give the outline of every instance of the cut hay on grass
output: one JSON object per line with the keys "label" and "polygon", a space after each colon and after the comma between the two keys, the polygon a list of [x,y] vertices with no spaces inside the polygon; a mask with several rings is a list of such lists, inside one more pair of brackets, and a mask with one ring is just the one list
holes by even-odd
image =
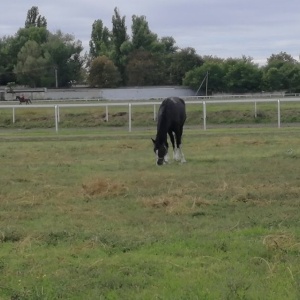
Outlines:
{"label": "cut hay on grass", "polygon": [[289,233],[275,233],[277,234],[272,234],[265,236],[263,240],[263,244],[267,247],[268,250],[280,250],[285,252],[289,251],[300,250],[300,241],[297,241],[295,236],[293,234]]}
{"label": "cut hay on grass", "polygon": [[149,207],[157,209],[163,209],[166,213],[179,215],[180,214],[192,213],[199,209],[199,207],[210,205],[212,205],[212,201],[207,201],[200,196],[197,196],[186,193],[186,189],[174,188],[176,189],[170,190],[166,193],[157,196],[143,197],[139,200],[146,206],[144,207]]}
{"label": "cut hay on grass", "polygon": [[124,196],[128,190],[124,184],[118,182],[114,182],[113,180],[106,178],[94,178],[89,180],[86,180],[86,183],[83,183],[82,185],[84,196],[88,198],[94,197],[105,198],[114,197],[122,195]]}

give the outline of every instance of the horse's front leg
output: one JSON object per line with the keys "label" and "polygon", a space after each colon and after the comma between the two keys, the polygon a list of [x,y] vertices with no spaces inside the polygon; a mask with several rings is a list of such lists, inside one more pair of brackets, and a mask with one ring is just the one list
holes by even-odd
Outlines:
{"label": "horse's front leg", "polygon": [[169,163],[169,155],[168,150],[169,146],[167,141],[166,144],[166,153],[164,157],[164,163]]}
{"label": "horse's front leg", "polygon": [[175,148],[176,153],[175,155],[176,159],[174,160],[179,161],[182,163],[186,163],[186,160],[182,151],[181,145],[182,133],[182,128],[176,136],[176,150]]}

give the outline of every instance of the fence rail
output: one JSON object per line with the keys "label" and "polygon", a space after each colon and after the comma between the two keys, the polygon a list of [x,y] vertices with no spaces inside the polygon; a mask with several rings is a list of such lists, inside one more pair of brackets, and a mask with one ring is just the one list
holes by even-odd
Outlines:
{"label": "fence rail", "polygon": [[[126,107],[128,108],[128,131],[131,132],[132,130],[132,107],[137,106],[153,106],[153,118],[156,119],[156,114],[157,108],[161,103],[162,98],[158,101],[129,102],[117,102],[95,103],[78,103],[66,104],[62,103],[56,104],[44,104],[22,105],[0,105],[0,109],[12,109],[12,113],[13,123],[15,123],[15,118],[16,110],[23,109],[29,109],[40,108],[44,109],[48,108],[52,108],[54,113],[55,131],[59,132],[60,112],[61,108],[100,107],[105,107],[106,115],[106,121],[108,121],[108,115],[109,107],[117,106]],[[207,106],[214,104],[229,104],[254,103],[254,111],[255,117],[257,114],[257,104],[260,103],[272,103],[272,102],[277,104],[277,124],[279,129],[281,126],[281,103],[286,102],[300,102],[300,97],[286,97],[278,99],[253,99],[248,98],[238,99],[229,99],[213,100],[209,99],[195,100],[187,100],[191,98],[189,96],[185,102],[188,105],[193,104],[197,104],[202,105],[203,111],[203,129],[206,130],[207,129],[207,125],[206,121],[207,117]]]}

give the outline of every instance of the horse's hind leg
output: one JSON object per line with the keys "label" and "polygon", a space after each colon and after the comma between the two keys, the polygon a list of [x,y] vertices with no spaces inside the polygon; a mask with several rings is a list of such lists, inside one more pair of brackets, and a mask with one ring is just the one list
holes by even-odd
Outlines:
{"label": "horse's hind leg", "polygon": [[186,160],[182,151],[181,144],[178,149],[179,154],[180,158],[180,162],[182,163],[186,163]]}
{"label": "horse's hind leg", "polygon": [[177,159],[177,157],[176,154],[177,153],[176,149],[177,151],[176,147],[174,135],[172,130],[169,130],[168,133],[172,144],[173,154],[173,158],[176,162]]}

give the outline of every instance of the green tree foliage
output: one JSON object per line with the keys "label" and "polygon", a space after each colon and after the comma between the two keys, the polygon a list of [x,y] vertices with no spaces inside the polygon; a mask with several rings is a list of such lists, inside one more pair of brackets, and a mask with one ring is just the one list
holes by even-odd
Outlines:
{"label": "green tree foliage", "polygon": [[39,12],[39,10],[37,6],[33,6],[29,11],[28,9],[27,18],[25,22],[25,28],[34,27],[47,27],[47,21],[45,17],[40,15]]}
{"label": "green tree foliage", "polygon": [[159,58],[148,51],[141,49],[133,51],[129,57],[127,67],[126,66],[127,84],[130,86],[139,86],[156,85],[160,85],[163,79],[163,75],[161,67],[159,63]]}
{"label": "green tree foliage", "polygon": [[120,74],[117,68],[111,60],[105,56],[100,56],[96,58],[91,62],[91,64],[90,69],[88,77],[88,82],[91,87],[108,88],[117,87],[121,79]]}
{"label": "green tree foliage", "polygon": [[[58,76],[58,86],[69,86],[72,82],[76,82],[81,80],[81,70],[84,63],[83,58],[79,55],[83,49],[81,42],[77,40],[75,40],[73,35],[68,34],[64,34],[60,31],[58,31],[54,34],[49,34],[48,42],[43,45],[44,50],[50,54],[51,60],[51,71],[54,76],[54,71],[56,68]],[[51,85],[54,86],[54,80]],[[53,75],[53,80],[55,79]]]}
{"label": "green tree foliage", "polygon": [[278,54],[272,54],[267,60],[267,64],[266,68],[274,67],[279,68],[283,66],[284,64],[288,63],[293,64],[297,64],[298,62],[290,55],[285,52],[281,52]]}
{"label": "green tree foliage", "polygon": [[103,22],[100,20],[95,20],[92,26],[92,30],[91,39],[89,43],[90,49],[90,54],[92,58],[94,58],[101,55],[105,55],[108,56],[110,51],[111,51],[112,41],[111,42],[112,35],[107,27],[103,26]]}
{"label": "green tree foliage", "polygon": [[[40,14],[37,6],[33,6],[27,13],[24,28],[20,28],[14,36],[0,37],[0,84],[4,85],[11,82],[33,86],[43,86],[52,87],[56,85],[56,73],[59,87],[67,86],[71,83],[81,81],[86,70],[90,82],[92,86],[140,85],[161,85],[165,84],[178,85],[183,84],[197,90],[208,73],[208,92],[213,93],[221,92],[234,93],[258,92],[263,90],[270,91],[300,92],[300,63],[284,51],[269,57],[266,65],[261,67],[253,63],[252,59],[247,57],[222,59],[217,57],[206,56],[200,57],[193,48],[189,47],[180,50],[172,36],[159,38],[150,28],[145,16],[132,15],[131,36],[127,35],[127,28],[125,22],[125,16],[122,16],[116,6],[112,18],[112,27],[110,31],[99,18],[92,25],[89,56],[80,56],[83,49],[81,42],[75,39],[74,35],[64,34],[60,31],[53,33],[48,31],[46,18]],[[102,75],[98,75],[96,70],[100,70]]]}
{"label": "green tree foliage", "polygon": [[17,61],[17,58],[12,56],[11,50],[11,46],[13,38],[11,37],[2,37],[4,38],[0,38],[0,85],[5,85],[9,82],[14,82],[16,81],[16,77],[13,71],[14,67],[14,61]]}
{"label": "green tree foliage", "polygon": [[114,13],[114,14],[112,18],[112,24],[113,26],[112,31],[112,35],[113,51],[111,56],[110,56],[114,63],[117,67],[120,73],[124,83],[125,79],[124,77],[125,71],[126,57],[122,51],[123,48],[123,50],[126,48],[122,47],[125,42],[126,44],[129,39],[129,37],[127,33],[127,29],[125,21],[125,16],[121,17],[119,10],[115,6]]}
{"label": "green tree foliage", "polygon": [[265,70],[263,74],[263,90],[270,91],[268,92],[275,90],[283,90],[284,87],[283,82],[284,78],[282,73],[281,73],[279,68],[273,67],[266,69]]}
{"label": "green tree foliage", "polygon": [[[48,30],[44,27],[30,27],[26,28],[20,28],[16,34],[12,37],[5,37],[1,39],[0,46],[0,84],[4,85],[12,81],[17,81],[17,74],[15,74],[15,67],[18,62],[18,55],[21,50],[28,41],[34,41],[40,45],[46,42],[48,38]],[[18,82],[21,84],[25,84],[24,82]]]}
{"label": "green tree foliage", "polygon": [[273,54],[269,57],[267,61],[267,65],[263,69],[263,79],[264,89],[268,91],[278,90],[290,92],[300,92],[300,85],[299,81],[300,73],[300,66],[299,62],[290,55],[285,52],[281,52],[278,54]]}
{"label": "green tree foliage", "polygon": [[224,67],[223,63],[217,61],[211,60],[207,60],[199,67],[197,67],[187,72],[183,80],[183,84],[190,87],[199,92],[199,95],[204,94],[206,91],[203,84],[206,77],[208,73],[209,84],[208,88],[209,88],[208,94],[219,92],[223,92],[225,88],[224,79],[225,74]]}
{"label": "green tree foliage", "polygon": [[20,29],[14,37],[4,39],[0,46],[0,56],[3,60],[0,70],[3,70],[4,75],[0,74],[1,83],[5,84],[10,81],[16,81],[20,84],[38,87],[40,86],[53,87],[56,85],[55,70],[57,70],[58,78],[58,86],[67,86],[72,82],[81,80],[82,69],[84,61],[80,54],[83,49],[81,42],[75,40],[74,36],[67,34],[63,34],[60,30],[53,34],[48,31],[46,27],[30,26],[29,27]]}
{"label": "green tree foliage", "polygon": [[257,65],[255,65],[252,61],[248,59],[242,58],[243,59],[227,60],[225,63],[226,74],[224,79],[226,84],[226,91],[233,93],[244,93],[261,91],[262,74],[260,70]]}
{"label": "green tree foliage", "polygon": [[286,73],[287,73],[287,77],[289,78],[288,83],[287,92],[292,93],[300,93],[300,64],[296,64],[293,66],[289,67],[287,66],[288,69]]}
{"label": "green tree foliage", "polygon": [[50,60],[48,53],[44,53],[43,55],[41,46],[36,42],[30,39],[21,49],[18,55],[18,61],[16,65],[14,70],[17,75],[17,79],[24,84],[30,86],[34,87],[39,86],[43,86],[43,78],[45,73],[45,69],[47,69],[49,64]]}
{"label": "green tree foliage", "polygon": [[41,86],[52,87],[56,85],[55,70],[57,70],[58,76],[58,86],[67,86],[72,82],[81,80],[84,58],[79,55],[83,49],[81,42],[75,39],[73,35],[63,34],[60,30],[53,34],[47,30],[47,23],[45,18],[39,15],[38,8],[34,6],[28,11],[25,23],[25,27],[19,29],[15,36],[2,38],[0,41],[0,84],[7,84],[8,82],[15,81],[19,84],[33,86],[37,87]]}
{"label": "green tree foliage", "polygon": [[160,39],[160,43],[164,46],[164,52],[167,54],[174,54],[179,49],[177,45],[176,47],[176,42],[174,38],[170,36],[165,36],[167,37],[163,37]]}
{"label": "green tree foliage", "polygon": [[137,50],[140,49],[151,51],[153,46],[158,40],[158,36],[150,31],[148,23],[145,16],[139,16],[133,15],[132,18],[132,24],[131,28],[132,32],[132,39],[133,49]]}
{"label": "green tree foliage", "polygon": [[[131,37],[127,36],[125,22],[125,17],[121,17],[117,8],[115,8],[112,20],[113,26],[112,34],[113,48],[112,55],[108,55],[119,69],[122,79],[122,83],[127,85],[182,84],[198,89],[200,84],[207,73],[209,77],[209,93],[222,92],[234,93],[257,92],[263,90],[284,90],[293,91],[299,88],[297,81],[300,75],[299,74],[298,62],[286,53],[281,53],[271,56],[268,62],[268,67],[260,67],[253,63],[252,59],[249,57],[223,59],[209,56],[200,57],[193,48],[188,47],[184,49],[179,49],[173,37],[164,37],[159,39],[157,35],[150,30],[146,17],[134,15],[132,16]],[[278,72],[281,67],[290,63],[289,67],[283,68]]]}
{"label": "green tree foliage", "polygon": [[[202,66],[188,72],[187,72],[183,82],[184,84],[198,90],[207,73],[208,75],[208,92],[211,93],[225,92],[232,93],[240,93],[261,91],[262,70],[249,59],[241,58],[243,59],[231,59],[225,60],[206,58],[207,60]],[[200,92],[204,92],[202,87]]]}
{"label": "green tree foliage", "polygon": [[170,73],[171,83],[177,85],[182,85],[182,81],[186,72],[187,72],[201,66],[203,63],[203,61],[200,56],[196,54],[196,52],[194,48],[189,47],[178,51],[173,53],[171,57]]}

